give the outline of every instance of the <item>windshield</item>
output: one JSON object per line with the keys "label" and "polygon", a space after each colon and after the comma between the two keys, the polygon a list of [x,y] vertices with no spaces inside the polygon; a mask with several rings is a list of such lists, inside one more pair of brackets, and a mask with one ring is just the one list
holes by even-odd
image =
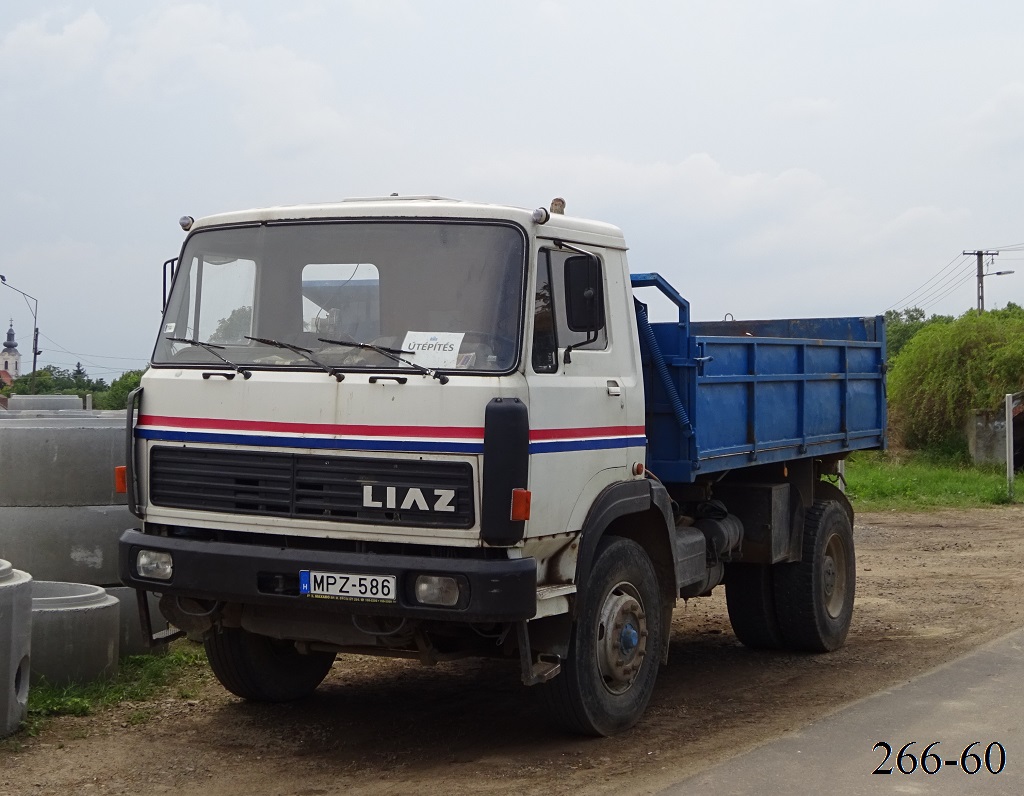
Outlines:
{"label": "windshield", "polygon": [[508,372],[516,366],[524,296],[525,238],[518,226],[459,221],[413,222],[389,220],[377,222],[326,222],[259,225],[199,230],[187,240],[177,271],[154,354],[153,364],[317,369],[308,357],[293,349],[299,347],[325,368],[417,371],[425,369],[476,372]]}

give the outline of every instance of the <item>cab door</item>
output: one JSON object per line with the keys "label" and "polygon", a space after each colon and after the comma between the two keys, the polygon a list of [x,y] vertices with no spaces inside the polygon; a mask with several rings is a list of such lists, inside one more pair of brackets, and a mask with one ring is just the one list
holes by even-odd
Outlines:
{"label": "cab door", "polygon": [[644,460],[644,426],[642,382],[637,386],[631,319],[623,313],[632,311],[631,292],[625,280],[624,253],[580,244],[577,248],[593,253],[597,257],[600,300],[603,304],[603,326],[594,334],[572,330],[566,299],[566,262],[580,253],[541,243],[536,258],[533,331],[527,366],[530,430],[530,486],[533,502],[528,534],[534,536],[578,530],[594,497],[609,483],[630,479],[633,462]]}

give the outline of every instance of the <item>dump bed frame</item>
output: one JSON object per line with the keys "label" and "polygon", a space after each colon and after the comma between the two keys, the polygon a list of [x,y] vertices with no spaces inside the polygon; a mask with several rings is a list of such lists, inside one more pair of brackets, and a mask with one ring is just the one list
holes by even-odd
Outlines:
{"label": "dump bed frame", "polygon": [[678,307],[678,322],[649,323],[645,305],[635,299],[646,397],[647,467],[664,482],[692,482],[702,475],[761,464],[813,457],[844,455],[851,451],[885,447],[886,410],[885,391],[885,325],[883,316],[691,323],[688,303],[660,274],[632,274],[632,287],[656,287]]}

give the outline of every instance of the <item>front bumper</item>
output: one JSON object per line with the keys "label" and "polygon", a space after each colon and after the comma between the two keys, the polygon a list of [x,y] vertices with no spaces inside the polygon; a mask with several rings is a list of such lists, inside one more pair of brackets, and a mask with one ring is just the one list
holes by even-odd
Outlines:
{"label": "front bumper", "polygon": [[[255,605],[286,606],[369,616],[393,616],[457,622],[508,622],[528,620],[536,614],[536,562],[532,559],[476,559],[360,553],[293,548],[148,535],[132,528],[122,535],[119,545],[119,569],[123,584],[137,589],[198,599]],[[298,594],[299,570],[307,570],[374,575],[396,575],[398,588],[395,602],[388,603],[353,600],[315,599]],[[464,597],[453,609],[421,605],[414,599],[414,580],[420,574],[452,576],[462,584]],[[134,566],[140,549],[171,553],[174,563],[173,577],[166,581],[139,577]]]}

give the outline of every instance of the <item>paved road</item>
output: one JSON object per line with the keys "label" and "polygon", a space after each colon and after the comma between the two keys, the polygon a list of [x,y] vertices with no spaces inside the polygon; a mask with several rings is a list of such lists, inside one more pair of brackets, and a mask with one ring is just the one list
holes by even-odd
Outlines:
{"label": "paved road", "polygon": [[[898,687],[874,695],[797,731],[737,756],[662,792],[662,796],[777,794],[791,795],[832,793],[847,796],[886,794],[1001,794],[1019,796],[1024,793],[1024,630],[1020,630]],[[912,740],[918,742],[908,750],[920,761],[924,748],[933,741],[942,742],[931,750],[939,754],[942,764],[935,774],[924,773],[919,762],[912,774],[902,774],[896,764],[900,748]],[[981,761],[980,772],[967,775],[960,761],[966,747],[974,741],[979,741],[967,754],[977,753]],[[989,773],[984,762],[987,747],[991,768],[999,769],[1001,760],[997,742],[1005,749],[1005,764],[999,774]],[[886,763],[884,748],[872,749],[879,742],[889,743],[893,752]],[[872,773],[879,768],[893,770],[889,775]],[[967,768],[973,771],[977,761],[967,758]],[[913,763],[904,757],[903,767],[910,771]],[[928,769],[935,769],[937,761],[929,758]]]}

